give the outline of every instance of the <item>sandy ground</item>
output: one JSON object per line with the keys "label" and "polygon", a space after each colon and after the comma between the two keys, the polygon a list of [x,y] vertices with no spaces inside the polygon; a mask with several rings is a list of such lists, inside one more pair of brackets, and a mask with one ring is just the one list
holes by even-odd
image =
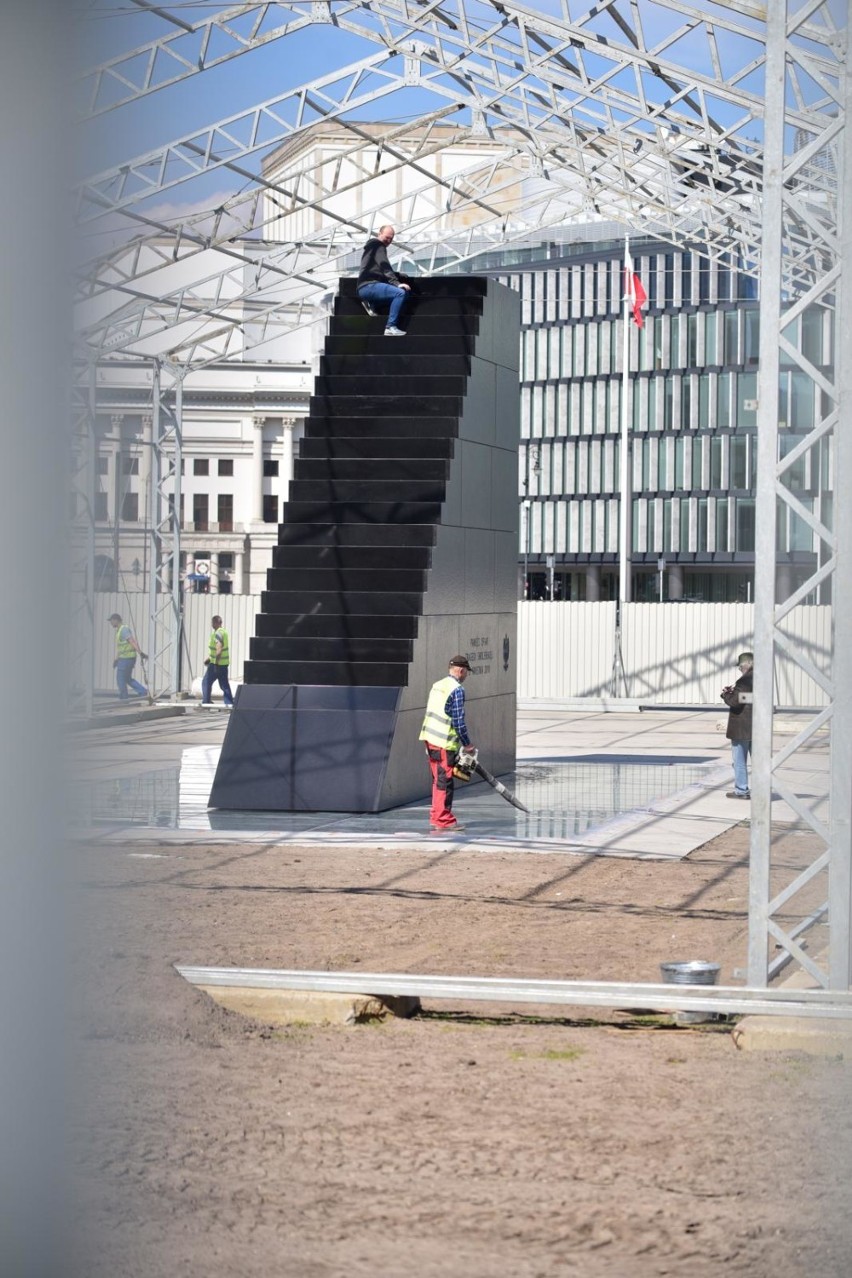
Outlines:
{"label": "sandy ground", "polygon": [[[289,1278],[499,1278],[748,1274],[760,1278],[846,1278],[852,1268],[850,1062],[784,1054],[739,1053],[726,1026],[673,1027],[668,1018],[546,1009],[426,1005],[422,1017],[356,1026],[275,1029],[224,1011],[174,973],[173,963],[611,979],[657,980],[662,959],[708,958],[721,962],[725,983],[745,960],[747,828],[740,825],[681,862],[663,863],[498,852],[358,850],[252,846],[101,845],[75,848],[81,939],[73,983],[80,994],[76,1121],[76,1273],[82,1278],[285,1275]],[[782,839],[783,858],[791,867],[803,860],[806,836],[789,831]]]}

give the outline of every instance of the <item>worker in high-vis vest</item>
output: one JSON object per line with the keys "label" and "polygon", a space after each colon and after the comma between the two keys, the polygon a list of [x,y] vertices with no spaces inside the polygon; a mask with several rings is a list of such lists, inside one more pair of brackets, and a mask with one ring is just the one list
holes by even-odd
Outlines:
{"label": "worker in high-vis vest", "polygon": [[116,647],[113,665],[115,671],[119,700],[128,701],[130,688],[138,697],[145,698],[149,695],[146,687],[133,678],[133,671],[137,656],[144,657],[134,636],[131,627],[123,623],[121,615],[115,612],[108,620],[115,630]]}
{"label": "worker in high-vis vest", "polygon": [[471,669],[468,659],[461,654],[450,658],[448,675],[432,685],[419,740],[424,741],[432,778],[432,803],[430,813],[430,826],[436,830],[462,830],[452,811],[454,788],[454,770],[460,746],[473,749],[465,722],[465,694],[462,686]]}
{"label": "worker in high-vis vest", "polygon": [[208,647],[208,656],[205,660],[205,671],[202,682],[202,704],[208,705],[212,704],[212,691],[214,683],[218,681],[223,693],[225,707],[233,707],[233,696],[228,677],[229,655],[229,633],[224,629],[221,615],[212,617],[212,631],[210,635]]}

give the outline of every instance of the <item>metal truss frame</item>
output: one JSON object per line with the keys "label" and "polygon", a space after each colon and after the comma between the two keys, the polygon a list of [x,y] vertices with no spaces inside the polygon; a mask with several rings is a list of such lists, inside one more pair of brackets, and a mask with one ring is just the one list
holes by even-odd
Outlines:
{"label": "metal truss frame", "polygon": [[[765,985],[782,960],[793,959],[821,989],[847,990],[852,977],[852,649],[847,640],[852,622],[852,514],[845,496],[852,473],[852,451],[845,427],[852,404],[852,214],[852,131],[847,123],[852,94],[849,66],[838,60],[831,76],[816,75],[824,95],[803,133],[792,129],[788,109],[809,69],[810,46],[798,17],[816,6],[780,2],[769,9],[767,28],[767,118],[764,185],[758,427],[754,743],[750,881],[748,980],[751,986]],[[783,653],[809,675],[828,700],[781,748],[773,739],[773,672],[776,655]],[[776,572],[776,529],[779,513],[789,510],[808,528],[821,551],[818,568],[797,590],[790,591]],[[782,458],[779,446],[779,379],[781,354],[808,382],[817,408],[812,430]],[[833,490],[838,498],[829,517],[811,511],[790,491],[790,467],[827,440],[833,451]],[[804,828],[815,834],[819,848],[808,865],[794,873],[775,864],[769,808],[774,794],[784,799]],[[831,587],[834,636],[830,653],[812,654],[800,650],[785,631],[785,622],[819,588]],[[791,291],[783,263],[791,248],[783,235],[786,207],[810,219],[816,238],[809,264],[809,288]],[[829,733],[830,755],[827,802],[802,783],[793,765],[817,735]],[[830,363],[817,368],[806,355],[801,318],[808,308],[821,310],[832,324],[833,355]],[[839,157],[828,173],[834,188],[818,211],[803,206],[801,173],[819,155]],[[824,957],[806,952],[806,932],[828,915],[829,949]],[[819,884],[826,901],[815,913],[796,906],[801,892]],[[770,962],[772,947],[780,949],[779,957]]]}
{"label": "metal truss frame", "polygon": [[[845,121],[850,95],[845,29],[833,0],[654,1],[654,22],[640,0],[561,1],[555,14],[509,0],[279,0],[217,7],[187,21],[189,10],[149,9],[164,28],[162,35],[95,68],[81,79],[88,116],[122,108],[313,25],[333,43],[336,28],[377,47],[374,54],[86,179],[77,191],[81,222],[111,238],[111,248],[86,266],[80,283],[80,357],[88,370],[112,353],[155,361],[151,537],[155,578],[150,601],[151,691],[176,690],[180,632],[178,496],[165,491],[164,456],[180,459],[182,377],[192,368],[246,356],[317,317],[330,279],[383,213],[378,205],[351,218],[332,211],[348,191],[374,178],[377,147],[386,166],[423,175],[411,199],[437,185],[428,162],[459,137],[486,139],[490,151],[443,182],[444,212],[410,219],[396,245],[439,245],[451,271],[484,248],[565,224],[579,213],[610,218],[715,256],[727,255],[762,281],[758,430],[755,735],[748,987],[763,989],[788,960],[802,967],[820,988],[846,990],[852,975],[852,652],[841,638],[850,633],[852,508],[841,499],[832,511],[811,511],[791,492],[790,468],[809,451],[830,443],[834,493],[843,493],[852,469],[852,446],[837,426],[852,411],[851,289],[852,235],[852,143]],[[782,749],[773,742],[772,673],[775,654],[791,654],[830,700]],[[777,598],[775,531],[779,509],[798,518],[820,548],[820,566],[800,590]],[[809,380],[821,409],[808,437],[779,461],[779,376],[781,355]],[[309,191],[309,164],[295,162],[278,181],[274,155],[324,122],[347,130],[346,161]],[[774,863],[769,808],[775,792],[823,845],[810,866],[794,876]],[[830,654],[798,653],[783,623],[816,589],[831,590],[835,640]],[[831,735],[828,809],[797,791],[795,760],[824,731]],[[217,172],[238,177],[241,189],[217,206],[168,216],[160,202]],[[834,363],[816,368],[807,358],[799,318],[816,306],[834,326]],[[410,124],[365,125],[353,115],[412,90],[429,103]],[[308,208],[321,212],[327,224],[298,243],[274,243],[278,218]],[[826,962],[806,950],[808,931],[827,916],[830,939]],[[442,234],[441,217],[465,210],[467,240]],[[507,209],[507,196],[519,173],[527,185],[521,204]],[[825,895],[818,909],[797,904],[824,879]],[[95,409],[80,387],[81,440]],[[92,483],[81,465],[81,490]]]}

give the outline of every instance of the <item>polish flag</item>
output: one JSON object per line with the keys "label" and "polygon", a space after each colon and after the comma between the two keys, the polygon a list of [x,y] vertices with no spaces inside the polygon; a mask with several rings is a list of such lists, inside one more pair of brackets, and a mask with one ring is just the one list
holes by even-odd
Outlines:
{"label": "polish flag", "polygon": [[627,258],[628,263],[625,268],[625,288],[626,298],[632,311],[634,321],[639,328],[643,328],[643,321],[642,308],[647,300],[647,295],[639,276],[632,269],[632,262]]}

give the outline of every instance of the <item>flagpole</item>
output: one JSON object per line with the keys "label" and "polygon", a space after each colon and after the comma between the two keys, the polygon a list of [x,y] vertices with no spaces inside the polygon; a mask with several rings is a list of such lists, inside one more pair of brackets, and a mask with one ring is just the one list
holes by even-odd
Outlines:
{"label": "flagpole", "polygon": [[623,344],[622,367],[620,495],[619,524],[619,602],[623,605],[631,600],[630,554],[632,499],[632,465],[628,411],[630,385],[629,376],[629,296],[632,277],[632,266],[629,249],[629,235],[625,235],[625,255],[623,275]]}

